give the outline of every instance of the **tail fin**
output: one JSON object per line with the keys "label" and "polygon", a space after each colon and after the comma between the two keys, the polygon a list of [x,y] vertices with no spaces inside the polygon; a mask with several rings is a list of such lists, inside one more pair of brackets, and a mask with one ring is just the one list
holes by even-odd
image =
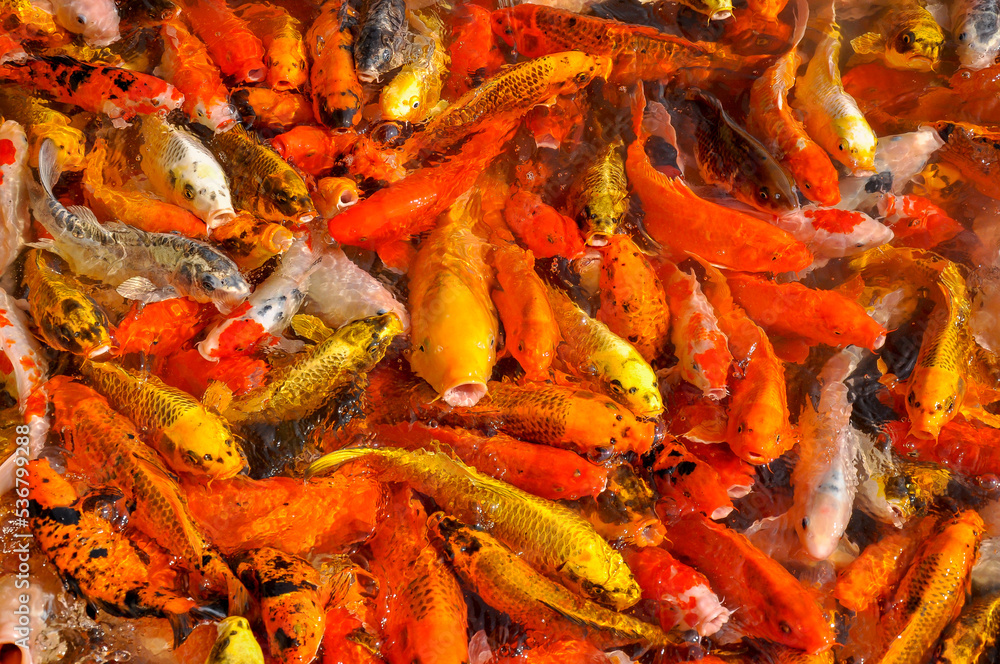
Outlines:
{"label": "tail fin", "polygon": [[192,622],[188,614],[178,614],[168,613],[166,616],[169,622],[173,632],[173,647],[175,650],[186,640],[193,628]]}
{"label": "tail fin", "polygon": [[59,173],[56,159],[57,155],[57,150],[56,145],[53,140],[47,138],[43,142],[39,151],[39,164],[38,169],[40,182],[45,191],[49,196],[54,198],[53,191],[53,187],[59,178]]}
{"label": "tail fin", "polygon": [[358,448],[341,450],[327,454],[311,464],[306,473],[306,478],[335,469],[344,464],[369,455],[379,455],[385,450]]}
{"label": "tail fin", "polygon": [[646,100],[643,86],[640,81],[632,95],[632,101],[631,105],[633,125],[633,129],[639,141],[644,141],[647,136],[643,129],[642,123],[646,105]]}

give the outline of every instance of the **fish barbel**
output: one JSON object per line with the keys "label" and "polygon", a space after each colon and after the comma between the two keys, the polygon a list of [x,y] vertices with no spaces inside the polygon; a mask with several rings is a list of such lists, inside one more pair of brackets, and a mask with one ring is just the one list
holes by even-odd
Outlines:
{"label": "fish barbel", "polygon": [[378,449],[347,449],[325,455],[311,465],[308,472],[315,475],[355,460],[367,461],[383,481],[405,481],[415,489],[432,497],[449,513],[470,522],[480,524],[517,551],[521,551],[528,562],[544,573],[555,576],[592,599],[620,610],[636,604],[640,591],[621,555],[596,533],[591,525],[571,510],[559,504],[530,495],[503,482],[487,477],[443,453],[382,448]]}

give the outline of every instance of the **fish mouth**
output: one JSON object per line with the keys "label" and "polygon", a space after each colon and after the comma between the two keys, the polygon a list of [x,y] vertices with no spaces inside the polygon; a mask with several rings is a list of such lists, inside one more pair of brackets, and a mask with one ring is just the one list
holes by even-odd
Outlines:
{"label": "fish mouth", "polygon": [[483,383],[474,383],[470,382],[451,387],[442,394],[442,400],[450,406],[455,407],[468,407],[475,406],[482,397],[486,395],[487,391],[487,386]]}
{"label": "fish mouth", "polygon": [[213,230],[222,226],[233,220],[237,216],[235,211],[231,208],[225,208],[212,211],[206,216],[206,225],[209,230]]}
{"label": "fish mouth", "polygon": [[340,211],[355,204],[359,201],[359,197],[356,191],[346,187],[339,195],[337,201],[337,206]]}
{"label": "fish mouth", "polygon": [[265,68],[254,68],[248,70],[243,78],[247,82],[259,82],[265,79],[267,71]]}
{"label": "fish mouth", "polygon": [[730,9],[713,12],[709,17],[709,21],[716,21],[728,19],[732,16],[732,10]]}
{"label": "fish mouth", "polygon": [[365,83],[374,83],[378,82],[379,74],[374,71],[368,70],[366,71],[358,71],[357,76],[360,82]]}
{"label": "fish mouth", "polygon": [[586,245],[593,247],[600,247],[608,245],[608,236],[603,233],[594,233],[589,236],[586,241]]}
{"label": "fish mouth", "polygon": [[90,351],[87,355],[88,358],[91,359],[98,357],[110,351],[111,347],[110,344],[103,344]]}

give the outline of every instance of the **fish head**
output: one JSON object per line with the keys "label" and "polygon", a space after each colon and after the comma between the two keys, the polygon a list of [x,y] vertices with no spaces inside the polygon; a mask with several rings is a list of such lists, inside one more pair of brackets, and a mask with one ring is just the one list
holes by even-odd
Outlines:
{"label": "fish head", "polygon": [[220,312],[227,313],[235,308],[249,296],[250,288],[233,262],[204,244],[201,251],[193,252],[179,261],[175,274],[183,293],[195,301],[204,303],[213,302]]}
{"label": "fish head", "polygon": [[360,39],[355,45],[355,61],[357,76],[362,83],[370,83],[377,82],[383,73],[392,69],[393,57],[398,45],[394,35],[387,31],[379,31],[375,33],[369,33],[366,39]]}
{"label": "fish head", "polygon": [[477,552],[481,548],[481,544],[474,531],[463,524],[457,519],[447,515],[443,512],[435,512],[427,518],[427,528],[432,540],[438,543],[445,556],[453,563],[460,567],[461,562]]}
{"label": "fish head", "polygon": [[993,64],[995,59],[1000,51],[1000,29],[998,29],[998,15],[994,12],[984,12],[966,11],[957,17],[952,31],[957,45],[956,50],[960,63],[965,67],[975,70],[983,69]]}
{"label": "fish head", "polygon": [[359,193],[357,185],[353,180],[346,178],[329,177],[321,179],[318,183],[314,201],[321,216],[325,218],[331,217],[344,209],[353,205],[359,201]]}
{"label": "fish head", "polygon": [[767,398],[763,396],[757,400],[732,408],[728,421],[726,439],[734,452],[746,462],[756,465],[766,464],[776,458],[793,445],[791,435],[786,426],[787,415],[779,400],[775,397]]}
{"label": "fish head", "polygon": [[412,122],[418,122],[424,118],[427,112],[427,87],[424,81],[415,70],[403,69],[386,87],[383,91],[380,100],[380,106],[383,118],[388,120]]}
{"label": "fish head", "polygon": [[553,76],[562,78],[563,82],[556,94],[570,94],[587,86],[596,78],[607,78],[612,71],[613,61],[609,58],[601,56],[593,56],[577,51],[571,51],[552,56],[555,60],[555,68]]}
{"label": "fish head", "polygon": [[176,201],[203,219],[210,228],[218,227],[235,217],[229,186],[225,174],[216,162],[206,159],[177,165],[169,169],[169,179]]}
{"label": "fish head", "polygon": [[796,521],[794,525],[803,546],[809,555],[816,560],[826,560],[836,549],[846,528],[853,510],[854,496],[848,489],[846,476],[841,469],[833,469],[812,492],[808,499],[802,514]]}
{"label": "fish head", "polygon": [[806,198],[826,206],[833,206],[840,202],[841,195],[839,185],[839,176],[829,157],[823,149],[814,143],[809,143],[803,150],[797,150],[785,155],[784,159],[788,166],[790,172],[794,174],[796,183]]}
{"label": "fish head", "polygon": [[393,312],[387,312],[349,323],[336,331],[336,335],[344,342],[361,352],[368,355],[381,353],[392,341],[397,336],[403,332],[403,325],[398,315]]}
{"label": "fish head", "polygon": [[965,382],[957,371],[934,367],[921,367],[920,373],[911,377],[911,383],[906,398],[906,409],[912,423],[911,434],[918,438],[937,438],[943,426],[954,418],[958,413],[965,395],[966,387]]}
{"label": "fish head", "polygon": [[854,175],[869,174],[875,172],[875,156],[877,145],[877,139],[868,124],[862,116],[847,115],[832,122],[833,128],[839,138],[834,156],[851,170]]}
{"label": "fish head", "polygon": [[194,114],[197,122],[218,133],[222,132],[234,126],[239,117],[235,107],[224,98],[220,97],[211,100],[207,107],[203,100],[194,105]]}
{"label": "fish head", "polygon": [[290,170],[285,170],[278,173],[274,173],[265,178],[262,184],[263,195],[259,205],[264,208],[264,213],[279,214],[287,218],[299,221],[309,221],[303,216],[316,215],[316,210],[305,184],[300,177]]}
{"label": "fish head", "polygon": [[912,69],[920,71],[931,71],[937,67],[945,40],[944,35],[940,27],[931,16],[901,21],[885,45],[885,60],[890,67],[901,69]]}
{"label": "fish head", "polygon": [[109,333],[110,323],[103,311],[92,301],[86,302],[79,298],[69,297],[62,300],[46,313],[41,324],[43,332],[53,346],[76,355],[89,357],[101,354],[110,348],[112,343]]}
{"label": "fish head", "polygon": [[202,409],[193,409],[173,423],[169,428],[169,437],[181,443],[175,446],[175,455],[183,466],[194,474],[214,479],[230,479],[248,470],[246,457],[239,442],[217,417]]}
{"label": "fish head", "polygon": [[55,21],[69,31],[76,34],[81,34],[89,45],[99,47],[107,46],[120,39],[119,22],[119,15],[113,0],[70,0],[62,2],[55,3]]}
{"label": "fish head", "polygon": [[308,79],[305,55],[303,44],[295,40],[287,39],[275,39],[264,58],[264,63],[267,68],[267,83],[272,89],[280,91],[287,91],[299,89],[306,83]]}
{"label": "fish head", "polygon": [[560,574],[568,581],[579,588],[582,593],[594,601],[619,611],[627,609],[637,603],[641,597],[641,590],[632,573],[618,552],[612,549],[605,552],[594,551],[588,556],[578,556],[566,562],[560,569]]}
{"label": "fish head", "polygon": [[84,151],[85,137],[81,131],[69,126],[52,123],[39,123],[33,127],[30,154],[30,164],[37,169],[38,163],[38,154],[43,140],[51,139],[56,149],[56,164],[60,172],[81,170],[84,166]]}

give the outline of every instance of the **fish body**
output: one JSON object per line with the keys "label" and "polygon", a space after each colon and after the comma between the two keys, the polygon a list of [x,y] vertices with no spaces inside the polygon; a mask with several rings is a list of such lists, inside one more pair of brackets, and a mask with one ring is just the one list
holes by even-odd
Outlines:
{"label": "fish body", "polygon": [[955,664],[979,661],[985,652],[995,644],[1000,630],[1000,596],[995,592],[978,597],[964,607],[959,617],[947,627],[942,636],[940,652],[934,660],[935,664]]}
{"label": "fish body", "polygon": [[225,224],[235,216],[229,184],[220,164],[193,134],[170,124],[160,116],[144,116],[142,123],[141,168],[156,193],[171,202],[192,212],[206,223],[209,230]]}
{"label": "fish body", "polygon": [[55,155],[53,143],[45,141],[41,152],[39,175],[42,187],[31,187],[32,207],[36,218],[54,238],[51,246],[70,266],[75,274],[94,278],[114,286],[131,298],[149,302],[184,295],[200,302],[213,302],[220,310],[233,307],[248,295],[249,288],[233,262],[207,244],[172,234],[148,233],[132,227],[118,224],[102,226],[90,210],[77,207],[71,212],[51,195]]}
{"label": "fish body", "polygon": [[691,443],[683,444],[665,435],[662,447],[651,470],[660,497],[656,506],[656,513],[668,523],[685,514],[700,513],[715,519],[722,519],[733,510],[733,505],[721,478],[710,463],[692,454],[687,448]]}
{"label": "fish body", "polygon": [[239,113],[255,126],[260,126],[276,131],[285,131],[293,127],[306,123],[316,122],[312,100],[306,95],[295,92],[274,90],[264,87],[244,87],[233,90],[231,98]]}
{"label": "fish body", "polygon": [[459,98],[465,93],[481,84],[485,79],[498,71],[507,62],[498,47],[498,43],[491,28],[491,13],[489,9],[473,4],[457,5],[448,15],[446,27],[450,36],[447,45],[451,66],[442,94],[443,98],[450,102]]}
{"label": "fish body", "polygon": [[503,210],[503,215],[506,223],[515,237],[539,258],[558,256],[569,259],[576,258],[584,254],[585,248],[584,241],[575,221],[544,202],[538,192],[526,187],[512,187]]}
{"label": "fish body", "polygon": [[279,376],[272,378],[266,386],[234,401],[226,411],[226,417],[233,421],[260,421],[276,423],[281,421],[302,419],[316,411],[342,388],[366,374],[381,360],[393,339],[402,332],[402,325],[397,316],[390,312],[346,324],[299,359]]}
{"label": "fish body", "polygon": [[478,523],[514,549],[523,552],[524,559],[544,574],[551,574],[585,595],[620,610],[632,605],[639,600],[639,589],[619,553],[597,534],[589,523],[566,507],[528,494],[500,481],[485,476],[442,453],[385,449],[348,449],[326,455],[311,465],[309,473],[321,472],[354,460],[366,460],[382,480],[407,482],[416,490],[431,496],[450,514],[473,523]]}
{"label": "fish body", "polygon": [[633,346],[610,330],[607,325],[587,315],[563,292],[548,285],[549,298],[563,341],[558,351],[572,371],[583,378],[595,381],[608,396],[628,407],[639,417],[655,417],[663,412],[663,404],[655,374],[649,364]]}
{"label": "fish body", "polygon": [[808,64],[806,72],[796,83],[796,107],[803,112],[805,127],[811,137],[829,154],[855,174],[875,172],[874,161],[877,139],[854,99],[844,89],[840,74],[839,61],[841,38],[839,27],[832,23],[828,30],[823,33],[815,54]]}
{"label": "fish body", "polygon": [[145,552],[140,552],[128,538],[116,530],[114,525],[84,507],[84,498],[78,498],[75,488],[52,468],[46,459],[29,462],[28,501],[32,530],[35,540],[56,568],[66,584],[89,603],[115,616],[135,618],[146,616],[160,616],[168,618],[173,629],[176,648],[187,636],[195,621],[222,617],[216,611],[181,594],[175,587],[176,578],[167,565],[167,556],[159,554],[154,561],[163,568],[153,568]]}
{"label": "fish body", "polygon": [[867,214],[858,210],[848,210],[811,206],[806,206],[793,213],[776,218],[773,223],[806,245],[817,260],[854,255],[882,245],[892,240],[895,231]]}
{"label": "fish body", "polygon": [[306,34],[306,42],[310,57],[310,78],[313,100],[313,109],[316,119],[331,129],[348,128],[357,125],[361,119],[362,89],[354,64],[353,51],[355,42],[354,33],[358,24],[358,13],[347,0],[328,0],[321,6],[321,12]]}
{"label": "fish body", "polygon": [[309,81],[306,51],[301,22],[292,16],[283,7],[269,4],[247,4],[237,8],[237,12],[254,34],[260,36],[265,52],[263,61],[267,68],[266,84],[269,88],[280,91],[298,90]]}
{"label": "fish body", "polygon": [[161,24],[160,31],[164,46],[164,51],[157,71],[184,95],[183,109],[188,118],[205,126],[214,131],[226,131],[239,119],[235,109],[229,102],[229,91],[223,82],[219,68],[211,58],[204,44],[188,30],[182,21],[177,20]]}
{"label": "fish body", "polygon": [[252,631],[246,618],[239,616],[230,616],[220,621],[217,625],[217,638],[204,664],[264,664],[264,657],[263,652]]}
{"label": "fish body", "polygon": [[335,131],[313,126],[297,126],[292,129],[273,138],[271,144],[283,159],[308,174],[319,177],[326,175],[336,164],[340,157],[354,146],[359,137],[355,132],[342,130]]}
{"label": "fish body", "polygon": [[105,114],[114,120],[127,121],[139,114],[167,113],[182,106],[184,95],[172,85],[154,76],[112,66],[95,66],[62,56],[40,56],[27,59],[22,63],[4,65],[0,73],[8,81],[16,83],[26,90],[41,92],[58,102],[77,106],[92,113]]}
{"label": "fish body", "polygon": [[736,124],[723,109],[718,100],[692,91],[688,96],[695,122],[695,157],[702,177],[709,183],[718,185],[738,200],[767,213],[780,215],[792,211],[799,206],[793,185],[787,174],[760,142]]}
{"label": "fish body", "polygon": [[799,423],[802,434],[799,446],[800,457],[792,476],[794,491],[793,522],[802,544],[811,557],[824,561],[833,553],[846,529],[853,510],[858,481],[855,463],[859,447],[859,434],[850,423],[852,407],[848,400],[848,388],[844,383],[857,366],[862,354],[860,349],[848,347],[829,359],[819,374],[820,396],[817,408],[808,403]]}
{"label": "fish body", "polygon": [[52,109],[41,99],[24,93],[14,88],[9,87],[0,89],[0,113],[8,120],[13,120],[21,124],[26,132],[30,146],[30,166],[38,167],[38,154],[43,140],[48,137],[57,145],[57,163],[61,171],[77,171],[84,167],[84,153],[85,137],[80,130],[70,125],[70,118],[64,114]]}
{"label": "fish body", "polygon": [[128,419],[114,411],[103,397],[88,387],[67,381],[60,384],[52,393],[52,402],[55,407],[54,426],[64,437],[73,454],[71,467],[94,474],[95,480],[114,484],[136,508],[130,512],[130,523],[174,556],[182,568],[203,574],[215,590],[228,594],[230,612],[243,614],[249,603],[248,592],[205,538],[193,521],[186,502],[174,477],[162,465],[156,453],[141,441],[139,432]]}
{"label": "fish body", "polygon": [[873,26],[873,30],[852,40],[851,45],[856,54],[880,57],[890,67],[898,69],[933,70],[937,68],[945,40],[941,27],[926,8],[914,2],[890,6],[884,10]]}
{"label": "fish body", "polygon": [[579,215],[583,224],[586,244],[593,246],[602,246],[607,242],[609,237],[618,233],[621,221],[628,209],[628,193],[622,153],[623,144],[620,139],[609,144],[597,154],[582,175],[582,181],[580,186]]}
{"label": "fish body", "polygon": [[306,223],[315,217],[316,211],[303,180],[274,150],[267,146],[240,125],[215,137],[209,142],[209,148],[229,174],[233,202],[237,209],[253,212],[258,218],[270,221]]}
{"label": "fish body", "polygon": [[485,125],[498,120],[518,119],[536,105],[548,101],[561,94],[571,94],[585,87],[595,78],[605,78],[611,63],[604,57],[593,57],[578,51],[567,51],[540,57],[516,64],[501,71],[457,100],[428,124],[425,130],[413,138],[405,149],[408,154],[416,154],[421,149],[442,150]]}
{"label": "fish body", "polygon": [[[473,406],[487,393],[487,386],[496,358],[496,345],[499,332],[496,310],[490,297],[493,274],[486,261],[487,244],[471,231],[481,215],[479,197],[457,201],[422,244],[410,273],[410,310],[412,314],[412,343],[409,360],[413,371],[430,383],[446,403],[453,406]],[[460,336],[454,330],[464,330]]]}
{"label": "fish body", "polygon": [[975,560],[985,528],[982,518],[973,510],[967,510],[943,523],[936,534],[931,537],[900,583],[888,608],[883,617],[881,626],[886,636],[886,649],[880,661],[885,664],[910,663],[918,664],[927,660],[942,632],[963,604],[970,572]]}
{"label": "fish body", "polygon": [[382,283],[351,261],[338,246],[324,251],[312,272],[307,287],[307,299],[303,311],[318,317],[327,325],[334,329],[355,321],[374,316],[386,311],[394,313],[401,323],[404,332],[410,331],[410,317],[405,307],[395,299]]}
{"label": "fish body", "polygon": [[61,261],[50,253],[35,249],[29,252],[25,261],[23,282],[28,290],[27,298],[36,324],[47,343],[54,348],[87,357],[96,357],[108,351],[112,344],[109,332],[110,323],[105,312],[60,265]]}
{"label": "fish body", "polygon": [[652,27],[631,25],[548,6],[527,3],[508,8],[497,9],[493,15],[493,29],[495,34],[525,57],[537,57],[571,49],[582,51],[590,55],[609,58],[613,64],[608,75],[608,81],[617,84],[629,84],[639,80],[655,80],[667,78],[684,67],[709,66],[715,46],[706,42],[693,42],[664,33]]}
{"label": "fish body", "polygon": [[209,54],[225,75],[235,77],[237,81],[251,83],[264,80],[267,72],[263,62],[264,50],[261,41],[249,28],[245,22],[236,16],[225,0],[178,0],[177,4],[184,10],[185,18],[205,44]]}
{"label": "fish body", "polygon": [[[5,270],[14,262],[25,243],[30,221],[30,200],[28,190],[28,184],[31,178],[29,167],[29,141],[24,128],[15,120],[6,120],[0,126],[0,150],[4,155],[0,162],[0,222],[3,226],[0,232],[0,268]],[[0,107],[0,114],[4,112]]]}
{"label": "fish body", "polygon": [[256,589],[259,599],[261,616],[268,638],[270,657],[281,664],[308,664],[315,659],[324,632],[325,614],[321,600],[319,573],[311,564],[300,558],[273,548],[262,548],[251,552],[239,566],[237,572],[248,588]]}
{"label": "fish body", "polygon": [[958,42],[957,53],[962,66],[975,70],[982,69],[994,64],[996,56],[1000,53],[1000,5],[994,0],[964,0],[951,6],[951,33]]}
{"label": "fish body", "polygon": [[602,258],[600,283],[601,305],[596,318],[609,326],[610,330],[632,344],[647,362],[654,362],[664,351],[664,345],[669,336],[670,316],[665,290],[652,266],[628,235],[615,235],[608,238],[608,243],[599,249]]}
{"label": "fish body", "polygon": [[229,478],[247,470],[247,462],[241,447],[222,420],[189,395],[163,383],[157,376],[136,373],[108,363],[88,362],[82,369],[84,374],[100,393],[106,396],[111,404],[147,433],[152,445],[164,456],[173,470],[218,479]]}
{"label": "fish body", "polygon": [[430,12],[422,13],[410,13],[410,22],[422,35],[426,42],[415,60],[404,65],[402,69],[383,89],[380,99],[380,107],[383,119],[418,123],[440,112],[441,95],[450,59],[443,40],[444,26],[440,18]]}
{"label": "fish body", "polygon": [[50,0],[54,18],[57,23],[70,32],[82,35],[87,44],[98,47],[106,46],[120,39],[118,10],[113,0]]}
{"label": "fish body", "polygon": [[562,586],[546,578],[488,534],[461,524],[457,519],[438,513],[429,518],[429,527],[458,575],[488,604],[529,628],[593,639],[603,647],[637,643],[654,646],[664,646],[676,643],[680,639],[669,635],[655,626],[580,598]]}
{"label": "fish body", "polygon": [[750,95],[750,108],[746,121],[747,130],[760,140],[794,179],[799,191],[808,198],[826,206],[836,205],[841,200],[838,184],[839,176],[828,155],[808,134],[803,124],[794,113],[787,100],[788,93],[795,84],[796,72],[802,61],[796,50],[792,49],[781,57],[758,78],[752,83]]}
{"label": "fish body", "polygon": [[426,511],[409,488],[396,491],[390,503],[383,525],[369,542],[373,555],[373,570],[383,583],[379,590],[377,615],[384,626],[385,639],[382,654],[391,661],[445,664],[462,664],[469,661],[467,606],[458,582],[429,541]]}
{"label": "fish body", "polygon": [[361,16],[360,29],[354,48],[355,69],[360,80],[365,83],[377,82],[381,76],[398,65],[399,52],[405,44],[406,36],[406,15],[407,9],[405,0],[366,0]]}

